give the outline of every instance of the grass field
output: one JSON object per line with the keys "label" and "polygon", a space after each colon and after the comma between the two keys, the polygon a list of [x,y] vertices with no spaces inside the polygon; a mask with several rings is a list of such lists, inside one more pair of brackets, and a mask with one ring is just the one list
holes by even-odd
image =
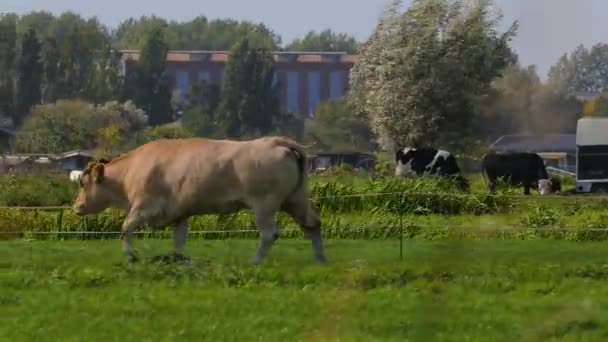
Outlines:
{"label": "grass field", "polygon": [[254,252],[257,240],[190,240],[186,248],[193,261],[189,264],[162,264],[152,262],[153,257],[171,251],[171,240],[136,240],[135,245],[145,260],[131,267],[126,262],[118,241],[0,241],[0,341],[42,340],[55,341],[97,340],[146,341],[189,340],[230,341],[404,341],[408,340],[435,341],[604,341],[608,340],[608,245],[600,242],[579,243],[547,240],[525,241],[406,241],[403,261],[399,260],[399,241],[327,240],[326,245],[329,264],[321,267],[313,262],[309,243],[297,240],[279,240],[262,266],[254,266],[246,263]]}

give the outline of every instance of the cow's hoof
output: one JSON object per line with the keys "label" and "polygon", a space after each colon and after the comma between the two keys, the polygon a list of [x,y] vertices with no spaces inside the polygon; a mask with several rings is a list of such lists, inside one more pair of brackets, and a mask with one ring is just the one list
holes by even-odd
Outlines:
{"label": "cow's hoof", "polygon": [[321,257],[316,257],[316,261],[321,265],[326,265],[327,263],[327,259],[323,256]]}
{"label": "cow's hoof", "polygon": [[263,260],[257,257],[255,257],[249,260],[250,264],[255,265],[259,265],[261,264]]}
{"label": "cow's hoof", "polygon": [[173,261],[177,263],[189,263],[192,261],[191,257],[189,257],[181,253],[174,253],[173,256]]}

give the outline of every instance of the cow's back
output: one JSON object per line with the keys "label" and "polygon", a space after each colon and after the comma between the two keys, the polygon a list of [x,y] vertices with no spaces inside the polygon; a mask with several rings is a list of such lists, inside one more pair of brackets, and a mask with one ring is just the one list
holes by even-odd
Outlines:
{"label": "cow's back", "polygon": [[243,206],[243,202],[251,198],[274,192],[280,195],[288,191],[283,189],[295,186],[295,177],[297,173],[297,164],[286,158],[288,150],[277,148],[270,139],[258,139],[250,141],[213,140],[201,138],[177,139],[158,140],[142,146],[131,153],[125,181],[131,202],[145,199],[158,202],[170,211],[178,211],[183,213],[225,211],[229,211]]}
{"label": "cow's back", "polygon": [[543,172],[546,173],[542,160],[537,154],[524,152],[500,153],[492,152],[485,155],[482,160],[482,170],[491,180],[501,177],[508,179],[512,182],[518,182],[536,180],[542,177]]}

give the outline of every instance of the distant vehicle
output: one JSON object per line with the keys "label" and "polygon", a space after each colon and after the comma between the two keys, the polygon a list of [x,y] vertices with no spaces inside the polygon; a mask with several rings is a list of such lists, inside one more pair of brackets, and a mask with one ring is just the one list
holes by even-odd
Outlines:
{"label": "distant vehicle", "polygon": [[583,193],[608,193],[608,118],[582,118],[577,121],[576,142],[577,147],[576,160],[576,192]]}

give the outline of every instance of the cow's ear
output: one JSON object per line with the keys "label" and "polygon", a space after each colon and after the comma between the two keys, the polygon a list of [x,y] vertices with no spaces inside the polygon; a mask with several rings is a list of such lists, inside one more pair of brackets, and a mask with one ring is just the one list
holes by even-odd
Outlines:
{"label": "cow's ear", "polygon": [[97,163],[93,168],[92,173],[94,180],[96,183],[100,183],[103,181],[105,169],[104,165],[100,163]]}

